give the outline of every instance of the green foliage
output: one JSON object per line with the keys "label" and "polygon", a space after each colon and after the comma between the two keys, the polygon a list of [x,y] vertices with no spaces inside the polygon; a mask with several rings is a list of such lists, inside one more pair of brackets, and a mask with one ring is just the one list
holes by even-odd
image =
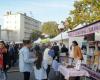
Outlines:
{"label": "green foliage", "polygon": [[39,38],[40,36],[41,38],[41,32],[37,30],[33,30],[33,32],[31,36],[32,40],[35,40]]}
{"label": "green foliage", "polygon": [[81,24],[86,23],[84,24],[88,24],[98,20],[100,20],[100,0],[83,0],[79,1],[75,1],[74,4],[74,10],[70,11],[70,15],[67,19],[68,24],[68,28],[72,29],[78,25]]}
{"label": "green foliage", "polygon": [[45,22],[42,26],[42,33],[44,33],[50,36],[50,37],[54,37],[55,36],[59,33],[58,28],[58,24],[57,23],[53,21],[48,21],[50,22]]}

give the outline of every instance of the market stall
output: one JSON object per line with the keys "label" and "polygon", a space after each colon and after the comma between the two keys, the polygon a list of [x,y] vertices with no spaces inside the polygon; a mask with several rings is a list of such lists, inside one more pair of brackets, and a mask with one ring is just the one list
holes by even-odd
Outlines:
{"label": "market stall", "polygon": [[90,24],[78,29],[71,31],[68,33],[69,37],[84,37],[84,39],[81,44],[82,44],[83,55],[85,56],[84,59],[85,59],[84,63],[83,68],[89,72],[91,77],[94,79],[99,80],[100,80],[100,61],[99,63],[100,59],[100,51],[99,53],[100,49],[99,50],[100,46],[99,43],[100,45],[100,20],[95,22],[91,24]]}
{"label": "market stall", "polygon": [[80,76],[78,77],[82,76],[81,77],[85,76],[89,77],[89,73],[85,70],[83,69],[77,70],[73,68],[67,68],[66,66],[60,65],[58,69],[59,72],[60,70],[60,73],[64,75],[65,79],[68,80],[72,77],[75,77]]}
{"label": "market stall", "polygon": [[62,32],[55,37],[50,40],[52,42],[59,41],[63,39],[63,40],[68,39],[68,35],[67,31],[63,32]]}
{"label": "market stall", "polygon": [[33,42],[35,43],[40,43],[41,42],[41,38],[39,38],[35,41]]}

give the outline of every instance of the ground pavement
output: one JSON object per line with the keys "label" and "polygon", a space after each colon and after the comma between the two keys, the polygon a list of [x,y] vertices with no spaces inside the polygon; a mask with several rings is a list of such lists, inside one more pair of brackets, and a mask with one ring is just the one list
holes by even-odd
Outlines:
{"label": "ground pavement", "polygon": [[[14,67],[16,68],[11,68],[8,72],[8,80],[23,80],[23,74],[18,71],[18,68]],[[29,80],[36,80],[34,78],[34,74],[32,72],[31,77],[31,79]]]}

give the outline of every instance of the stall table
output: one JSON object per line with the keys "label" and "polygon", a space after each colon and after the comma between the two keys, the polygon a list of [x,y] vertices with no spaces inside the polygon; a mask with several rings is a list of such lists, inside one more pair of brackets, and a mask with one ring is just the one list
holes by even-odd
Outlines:
{"label": "stall table", "polygon": [[83,77],[81,76],[85,76],[89,77],[89,75],[88,71],[84,70],[85,69],[77,70],[73,68],[66,68],[65,66],[61,65],[58,67],[58,71],[64,76],[66,80],[69,80],[70,77],[75,77],[79,76]]}

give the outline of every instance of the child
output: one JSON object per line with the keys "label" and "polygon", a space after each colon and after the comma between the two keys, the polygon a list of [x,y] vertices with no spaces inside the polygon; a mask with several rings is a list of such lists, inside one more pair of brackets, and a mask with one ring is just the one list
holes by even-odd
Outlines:
{"label": "child", "polygon": [[47,79],[46,68],[47,70],[47,65],[46,61],[43,61],[43,57],[41,52],[40,51],[36,51],[36,55],[37,59],[34,63],[34,67],[32,68],[34,68],[34,72],[36,80],[46,80]]}

